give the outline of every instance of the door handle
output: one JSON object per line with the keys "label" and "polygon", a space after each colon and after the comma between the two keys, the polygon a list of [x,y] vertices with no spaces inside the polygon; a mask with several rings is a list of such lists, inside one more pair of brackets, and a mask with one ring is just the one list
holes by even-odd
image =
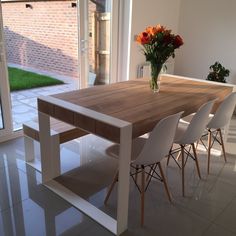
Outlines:
{"label": "door handle", "polygon": [[87,48],[83,47],[85,48],[81,48],[81,52],[84,53],[87,51]]}

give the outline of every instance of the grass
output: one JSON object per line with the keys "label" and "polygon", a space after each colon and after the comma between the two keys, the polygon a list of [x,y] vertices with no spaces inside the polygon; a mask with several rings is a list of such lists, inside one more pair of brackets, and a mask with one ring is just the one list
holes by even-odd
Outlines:
{"label": "grass", "polygon": [[57,79],[51,77],[22,70],[17,68],[9,67],[8,68],[9,78],[10,90],[11,92],[14,91],[22,90],[40,87],[55,85],[64,84],[64,82]]}

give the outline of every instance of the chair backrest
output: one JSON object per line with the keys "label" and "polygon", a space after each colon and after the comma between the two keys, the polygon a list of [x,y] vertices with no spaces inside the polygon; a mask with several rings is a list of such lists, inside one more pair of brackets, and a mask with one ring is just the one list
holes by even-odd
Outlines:
{"label": "chair backrest", "polygon": [[209,128],[213,128],[217,129],[218,128],[222,128],[228,124],[229,123],[235,108],[236,102],[236,92],[229,94],[220,105],[217,110],[210,122],[208,123],[207,127]]}
{"label": "chair backrest", "polygon": [[173,141],[178,123],[180,118],[183,113],[184,112],[179,112],[179,113],[172,115],[162,119],[163,120],[159,121],[150,134],[142,150],[135,161],[132,163],[142,165],[153,164],[160,161],[163,158],[168,154],[171,147],[173,143]]}
{"label": "chair backrest", "polygon": [[193,117],[188,126],[185,132],[181,138],[182,139],[178,140],[178,143],[183,144],[190,144],[195,142],[199,140],[204,130],[205,129],[209,119],[209,115],[212,109],[215,100],[212,100],[207,102],[201,106]]}

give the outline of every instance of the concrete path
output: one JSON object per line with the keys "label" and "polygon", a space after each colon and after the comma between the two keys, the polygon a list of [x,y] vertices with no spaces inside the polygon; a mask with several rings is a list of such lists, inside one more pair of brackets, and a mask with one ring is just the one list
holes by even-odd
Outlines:
{"label": "concrete path", "polygon": [[37,117],[37,97],[41,95],[49,95],[70,91],[75,90],[76,86],[76,80],[68,80],[67,79],[66,84],[62,85],[51,86],[32,89],[18,91],[16,92],[11,92],[12,110],[13,127],[14,131],[22,128],[22,123],[29,121]]}

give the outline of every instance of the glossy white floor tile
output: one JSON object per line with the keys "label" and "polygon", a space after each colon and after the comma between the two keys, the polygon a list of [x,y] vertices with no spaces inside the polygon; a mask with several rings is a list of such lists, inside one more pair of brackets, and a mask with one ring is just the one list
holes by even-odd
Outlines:
{"label": "glossy white floor tile", "polygon": [[[179,235],[214,236],[223,235],[229,236],[236,235],[236,226],[235,222],[236,212],[236,118],[231,123],[229,137],[226,145],[228,162],[224,163],[223,157],[212,155],[211,173],[207,176],[206,168],[207,156],[205,151],[198,152],[202,179],[197,178],[195,165],[192,160],[188,161],[186,168],[186,198],[181,197],[181,178],[180,171],[172,160],[166,169],[166,159],[162,162],[173,198],[173,205],[168,202],[162,183],[153,180],[146,193],[145,202],[145,226],[140,228],[140,202],[139,193],[131,180],[130,190],[129,221],[129,230],[122,235],[127,236]],[[80,212],[41,184],[41,174],[24,163],[24,153],[23,138],[12,141],[0,144],[0,236],[44,235],[51,236],[57,235],[70,236],[76,235],[87,236],[107,236],[112,234]],[[105,150],[111,143],[91,135],[83,138],[61,145],[61,162],[63,175],[57,180],[92,203],[100,209],[114,217],[116,213],[116,199],[117,187],[112,193],[107,206],[104,206],[103,202],[107,189],[117,168],[117,160],[107,157]],[[36,143],[36,157],[39,158],[39,147]]]}
{"label": "glossy white floor tile", "polygon": [[218,226],[214,224],[212,224],[203,234],[202,236],[235,236],[235,233],[231,232],[224,228]]}

